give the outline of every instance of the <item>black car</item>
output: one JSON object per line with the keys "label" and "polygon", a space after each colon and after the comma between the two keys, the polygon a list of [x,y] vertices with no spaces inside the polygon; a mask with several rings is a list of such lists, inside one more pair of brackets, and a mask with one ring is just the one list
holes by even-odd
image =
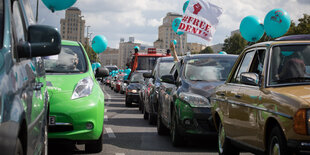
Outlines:
{"label": "black car", "polygon": [[159,135],[163,134],[169,129],[170,131],[171,139],[174,146],[178,146],[184,143],[184,137],[188,135],[216,135],[216,131],[213,124],[211,110],[210,99],[215,87],[224,83],[228,76],[237,56],[233,55],[211,54],[198,54],[200,55],[186,56],[174,65],[169,75],[162,75],[161,80],[158,110],[157,121],[157,130]]}
{"label": "black car", "polygon": [[140,98],[139,96],[139,92],[141,89],[143,85],[144,81],[143,73],[148,72],[146,71],[136,71],[132,73],[130,78],[131,79],[124,81],[128,83],[128,85],[126,91],[126,96],[125,103],[126,107],[128,107],[132,105],[132,102],[139,103]]}
{"label": "black car", "polygon": [[146,89],[143,102],[142,103],[143,110],[145,119],[148,119],[150,125],[151,124],[155,124],[156,122],[158,107],[158,102],[159,90],[161,83],[160,77],[163,75],[169,74],[169,73],[171,69],[174,64],[173,59],[172,57],[161,57],[163,58],[159,58],[156,62],[156,64],[151,74],[144,74],[145,79],[146,78],[150,78],[146,84],[145,89]]}
{"label": "black car", "polygon": [[46,56],[59,54],[60,50],[61,38],[56,29],[48,26],[39,25],[35,25],[30,4],[28,0],[4,0],[0,2],[0,36],[0,124],[0,154],[47,154],[47,145],[48,103],[48,94],[46,88],[45,72],[43,60],[40,56]]}

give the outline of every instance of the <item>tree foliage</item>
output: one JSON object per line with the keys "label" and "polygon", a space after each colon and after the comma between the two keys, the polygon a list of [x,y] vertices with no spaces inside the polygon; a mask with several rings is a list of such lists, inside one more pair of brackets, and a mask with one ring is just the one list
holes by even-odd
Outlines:
{"label": "tree foliage", "polygon": [[214,53],[213,49],[209,46],[206,47],[206,48],[200,51],[200,54],[213,53]]}
{"label": "tree foliage", "polygon": [[99,62],[98,54],[94,52],[92,48],[88,45],[83,45],[89,58],[92,63],[95,62]]}
{"label": "tree foliage", "polygon": [[229,54],[240,54],[245,47],[247,46],[247,42],[241,35],[237,33],[230,37],[225,39],[224,42],[224,44],[222,50]]}

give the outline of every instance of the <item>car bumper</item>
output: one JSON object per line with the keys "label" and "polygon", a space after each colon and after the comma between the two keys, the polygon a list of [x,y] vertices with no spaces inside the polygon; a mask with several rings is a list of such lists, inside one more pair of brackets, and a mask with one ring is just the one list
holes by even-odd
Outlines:
{"label": "car bumper", "polygon": [[[93,90],[92,94],[86,97],[78,98],[80,99],[71,100],[71,94],[70,98],[66,98],[72,93],[67,94],[63,92],[61,95],[57,95],[53,94],[50,99],[50,112],[49,117],[55,117],[55,125],[49,125],[49,132],[48,137],[51,139],[57,139],[80,140],[95,140],[99,138],[103,130],[104,108],[104,97],[102,91],[101,93]],[[91,129],[90,126],[94,126]]]}
{"label": "car bumper", "polygon": [[310,153],[310,141],[293,140],[288,140],[287,143],[287,145],[290,149],[291,150],[294,152],[306,153]]}
{"label": "car bumper", "polygon": [[140,98],[138,93],[127,93],[126,97],[127,95],[127,100],[130,100],[132,102],[139,103],[139,98]]}
{"label": "car bumper", "polygon": [[201,107],[202,108],[196,107],[194,108],[185,103],[180,103],[179,105],[178,103],[179,117],[178,123],[179,125],[179,131],[184,134],[199,135],[216,135],[216,132],[211,111],[211,108]]}

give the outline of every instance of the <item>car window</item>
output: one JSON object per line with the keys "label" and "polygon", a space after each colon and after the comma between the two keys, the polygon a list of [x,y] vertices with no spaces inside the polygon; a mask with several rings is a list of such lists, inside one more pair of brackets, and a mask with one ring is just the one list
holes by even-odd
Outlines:
{"label": "car window", "polygon": [[161,77],[163,75],[169,74],[169,73],[171,69],[174,64],[174,62],[161,62],[160,64],[159,62],[159,67],[158,72],[159,70],[159,76]]}
{"label": "car window", "polygon": [[259,75],[261,75],[262,74],[264,62],[266,51],[265,49],[260,49],[256,51],[255,54],[255,55],[251,64],[251,66],[249,70],[249,72],[255,73]]}
{"label": "car window", "polygon": [[284,84],[296,84],[309,83],[310,81],[310,45],[289,45],[291,46],[285,45],[287,46],[276,46],[272,48],[272,52],[271,56],[270,65],[269,84],[271,85]]}
{"label": "car window", "polygon": [[240,74],[243,72],[247,72],[249,70],[250,64],[254,56],[255,52],[256,51],[249,51],[251,52],[247,52],[243,58],[243,59],[239,64],[238,68],[235,73],[232,80],[230,81],[233,83],[240,83]]}
{"label": "car window", "polygon": [[28,25],[32,25],[35,24],[35,19],[33,14],[33,10],[29,1],[30,0],[23,0],[22,3],[23,1],[25,11],[27,18],[26,16],[28,24]]}
{"label": "car window", "polygon": [[3,0],[1,0],[0,3],[0,48],[2,48],[3,44],[3,37],[4,23],[4,13]]}
{"label": "car window", "polygon": [[63,45],[61,49],[61,51],[59,55],[44,57],[45,61],[45,68],[47,73],[75,73],[86,72],[87,68],[86,64],[87,65],[85,57],[82,50],[80,46],[71,46]]}
{"label": "car window", "polygon": [[135,73],[137,74],[133,74],[133,76],[131,76],[130,82],[134,83],[137,82],[141,82],[142,81],[143,83],[144,79],[143,74],[141,73]]}
{"label": "car window", "polygon": [[193,81],[205,81],[210,82],[225,81],[227,78],[232,67],[233,66],[235,61],[235,57],[205,57],[201,58],[197,58],[189,60],[185,63],[185,67],[184,74],[186,79]]}
{"label": "car window", "polygon": [[25,28],[24,23],[22,19],[22,13],[20,9],[18,1],[14,1],[13,4],[12,8],[13,24],[13,31],[15,35],[15,38],[17,42],[21,42],[25,41]]}

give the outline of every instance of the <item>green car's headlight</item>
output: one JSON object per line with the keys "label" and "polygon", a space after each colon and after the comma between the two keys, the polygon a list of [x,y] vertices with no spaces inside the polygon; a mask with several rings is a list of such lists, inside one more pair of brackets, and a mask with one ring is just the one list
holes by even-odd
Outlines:
{"label": "green car's headlight", "polygon": [[192,107],[211,107],[211,105],[208,99],[202,96],[196,94],[190,93],[181,92],[179,96],[181,100],[182,100],[188,103]]}
{"label": "green car's headlight", "polygon": [[75,99],[83,97],[90,95],[90,94],[92,91],[93,86],[94,84],[93,80],[89,77],[86,77],[79,81],[75,88],[73,93],[71,99]]}

